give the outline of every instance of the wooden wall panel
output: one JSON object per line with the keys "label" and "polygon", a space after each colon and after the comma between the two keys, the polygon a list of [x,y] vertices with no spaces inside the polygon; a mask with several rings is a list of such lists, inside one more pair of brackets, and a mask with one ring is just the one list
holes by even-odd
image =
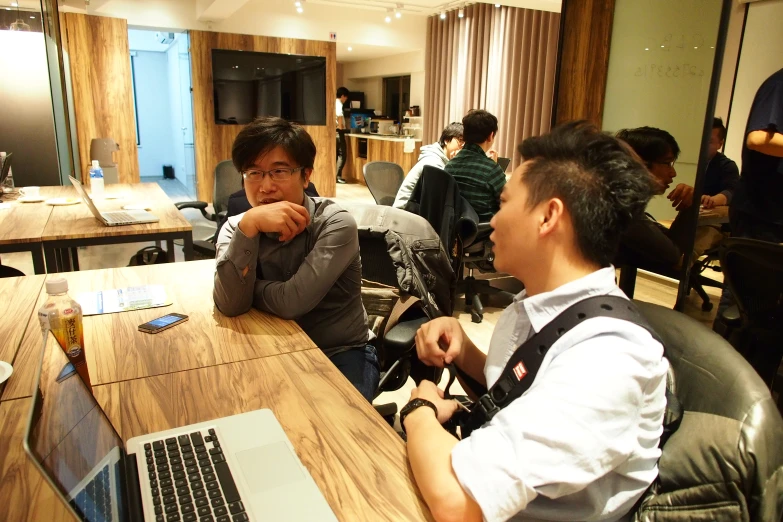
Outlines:
{"label": "wooden wall panel", "polygon": [[615,0],[564,0],[561,16],[561,52],[559,64],[555,97],[556,107],[553,116],[553,124],[572,120],[585,119],[601,126],[607,76],[610,42]]}
{"label": "wooden wall panel", "polygon": [[194,115],[194,135],[198,192],[198,200],[211,202],[214,182],[214,168],[222,160],[230,159],[233,141],[243,127],[239,125],[217,125],[214,120],[214,109],[211,53],[212,49],[220,49],[321,56],[327,57],[326,84],[326,126],[306,126],[316,145],[317,153],[312,180],[321,196],[332,197],[336,195],[336,132],[335,127],[336,63],[336,43],[330,42],[199,31],[190,31],[190,38]]}
{"label": "wooden wall panel", "polygon": [[70,13],[60,13],[63,47],[69,57],[75,118],[81,168],[81,180],[89,185],[90,145],[93,138],[113,138],[119,145],[119,151],[114,153],[114,159],[118,165],[119,183],[139,183],[139,167],[136,140],[135,121],[127,21],[123,19]]}

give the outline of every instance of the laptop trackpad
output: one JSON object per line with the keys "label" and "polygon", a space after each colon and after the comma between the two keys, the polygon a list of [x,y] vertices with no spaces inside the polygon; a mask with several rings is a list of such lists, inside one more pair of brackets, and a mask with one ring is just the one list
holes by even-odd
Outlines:
{"label": "laptop trackpad", "polygon": [[283,441],[242,451],[235,454],[236,459],[239,463],[244,476],[252,494],[258,493],[302,480],[306,477],[288,445]]}

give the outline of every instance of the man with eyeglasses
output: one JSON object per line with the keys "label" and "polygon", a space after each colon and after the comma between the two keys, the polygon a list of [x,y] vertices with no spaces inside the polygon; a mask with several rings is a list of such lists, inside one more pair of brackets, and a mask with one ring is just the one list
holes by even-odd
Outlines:
{"label": "man with eyeglasses", "polygon": [[234,140],[231,160],[243,177],[245,191],[252,208],[245,213],[229,218],[219,234],[216,244],[217,265],[214,281],[213,299],[218,309],[228,317],[247,313],[252,307],[296,322],[369,402],[373,399],[379,380],[379,364],[374,348],[368,344],[367,316],[361,300],[361,264],[356,222],[346,211],[329,199],[308,197],[305,191],[313,171],[316,149],[313,139],[301,126],[276,117],[262,117],[245,127]]}
{"label": "man with eyeglasses", "polygon": [[[674,238],[680,233],[682,227],[673,225],[669,230],[647,214],[643,214],[631,222],[622,238],[618,255],[614,263],[618,265],[627,264],[658,272],[665,272],[679,266],[683,254]],[[656,181],[658,195],[664,194],[668,190],[677,174],[674,165],[680,153],[680,148],[673,136],[664,130],[651,127],[642,127],[633,129],[623,129],[615,136],[630,146]],[[679,211],[687,197],[681,183],[667,196]]]}

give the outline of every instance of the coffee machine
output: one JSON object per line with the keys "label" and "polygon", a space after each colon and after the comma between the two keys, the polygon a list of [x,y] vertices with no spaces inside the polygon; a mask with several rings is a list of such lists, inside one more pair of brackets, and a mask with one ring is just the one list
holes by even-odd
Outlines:
{"label": "coffee machine", "polygon": [[104,175],[104,181],[106,184],[115,183],[119,183],[119,178],[117,166],[113,159],[113,152],[119,150],[119,146],[112,138],[91,139],[90,154],[90,161],[98,160]]}

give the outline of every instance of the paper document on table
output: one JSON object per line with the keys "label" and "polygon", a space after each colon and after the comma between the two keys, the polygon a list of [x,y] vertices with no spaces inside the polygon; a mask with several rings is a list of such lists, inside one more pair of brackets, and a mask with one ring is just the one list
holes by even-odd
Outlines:
{"label": "paper document on table", "polygon": [[172,304],[162,284],[141,286],[81,293],[76,295],[76,300],[81,305],[84,316],[119,312],[140,309],[167,306]]}

